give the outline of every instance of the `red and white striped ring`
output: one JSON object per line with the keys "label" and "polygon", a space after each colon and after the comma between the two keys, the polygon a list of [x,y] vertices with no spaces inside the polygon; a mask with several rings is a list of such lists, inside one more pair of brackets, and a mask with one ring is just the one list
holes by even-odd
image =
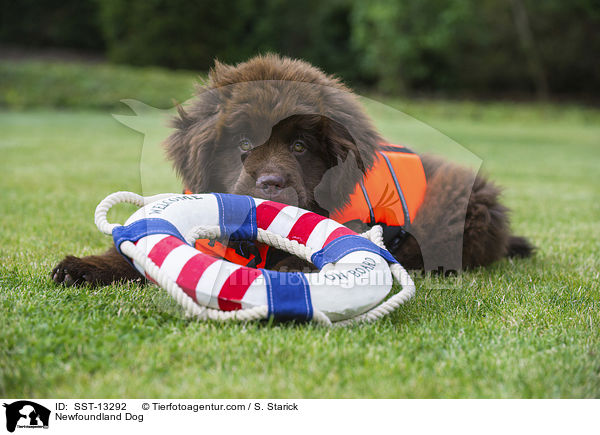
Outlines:
{"label": "red and white striped ring", "polygon": [[[165,194],[146,199],[145,204],[126,221],[125,227],[140,221],[156,218],[167,221],[175,227],[182,237],[167,233],[149,234],[135,241],[135,248],[157,267],[161,275],[176,284],[199,306],[225,311],[246,309],[268,305],[267,280],[261,270],[246,267],[202,253],[193,247],[193,241],[198,238],[218,238],[222,235],[220,226],[224,218],[218,199],[214,194]],[[355,317],[378,305],[390,292],[393,282],[388,261],[373,251],[357,250],[342,256],[334,263],[325,264],[319,272],[303,273],[310,288],[310,299],[315,311],[321,312],[333,322]],[[257,233],[257,240],[273,245],[310,261],[313,254],[320,251],[340,237],[357,234],[335,221],[294,206],[247,197],[254,202]],[[119,225],[108,223],[105,218],[107,210],[115,203],[126,201],[141,204],[130,199],[112,200],[98,206],[95,220],[102,232],[109,233]],[[131,257],[133,265],[153,282],[161,282],[158,275],[147,267],[146,262]],[[281,273],[282,280],[288,275]],[[119,192],[113,195],[129,193]]]}

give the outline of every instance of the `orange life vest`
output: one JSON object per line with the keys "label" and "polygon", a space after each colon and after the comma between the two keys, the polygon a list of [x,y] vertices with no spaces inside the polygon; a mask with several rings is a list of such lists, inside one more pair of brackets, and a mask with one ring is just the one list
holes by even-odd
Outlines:
{"label": "orange life vest", "polygon": [[267,268],[267,256],[270,246],[262,243],[256,242],[245,245],[236,244],[235,248],[227,246],[217,241],[205,239],[197,239],[195,243],[195,248],[204,253],[219,258],[223,258],[233,263],[256,268]]}
{"label": "orange life vest", "polygon": [[[346,207],[331,214],[331,218],[343,224],[355,220],[371,225],[378,224],[384,226],[384,240],[389,250],[402,241],[404,233],[403,227],[407,227],[412,221],[423,201],[427,184],[423,167],[419,156],[403,146],[388,144],[381,144],[374,164],[357,185]],[[198,239],[195,244],[196,249],[208,254],[239,264],[259,268],[273,267],[279,259],[270,258],[275,250],[269,250],[269,246],[256,242],[252,245],[239,245],[228,247],[217,241]],[[186,189],[184,193],[191,195],[191,191]]]}
{"label": "orange life vest", "polygon": [[426,179],[421,160],[418,155],[404,147],[390,144],[382,144],[377,152],[377,157],[374,164],[357,185],[355,190],[350,197],[348,205],[342,209],[333,213],[330,217],[341,223],[345,223],[356,220],[369,224],[384,224],[390,227],[401,227],[410,224],[424,199],[426,187]]}

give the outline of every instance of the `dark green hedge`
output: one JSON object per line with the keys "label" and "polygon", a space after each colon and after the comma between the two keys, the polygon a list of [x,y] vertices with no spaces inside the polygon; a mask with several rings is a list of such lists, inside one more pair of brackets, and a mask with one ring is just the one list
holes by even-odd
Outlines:
{"label": "dark green hedge", "polygon": [[104,49],[104,40],[100,26],[98,3],[94,0],[0,0],[0,42],[20,45],[27,47],[60,47],[99,51]]}
{"label": "dark green hedge", "polygon": [[361,53],[361,69],[374,75],[383,90],[394,91],[398,89],[464,91],[478,94],[511,92],[564,93],[592,93],[600,90],[600,31],[600,3],[596,0],[454,0],[450,2],[443,0],[378,0],[374,2],[356,2],[353,9],[353,41]]}
{"label": "dark green hedge", "polygon": [[189,68],[205,70],[212,64],[215,57],[225,62],[237,62],[262,52],[273,51],[283,54],[307,59],[329,71],[335,71],[351,78],[359,78],[352,58],[354,53],[350,43],[350,21],[351,2],[347,0],[288,2],[280,0],[260,0],[256,1],[240,0],[223,1],[205,0],[104,0],[100,7],[101,22],[108,48],[109,58],[117,62],[140,64],[157,64],[174,68]]}
{"label": "dark green hedge", "polygon": [[225,62],[239,62],[261,52],[272,51],[305,59],[330,72],[336,73],[354,85],[373,85],[388,93],[411,91],[505,95],[514,93],[546,95],[563,93],[590,96],[600,91],[600,31],[600,2],[596,0],[401,0],[307,0],[301,3],[282,0],[78,0],[0,0],[0,41],[40,46],[59,46],[104,51],[113,62],[137,65],[157,65],[175,68],[206,70],[216,57]]}

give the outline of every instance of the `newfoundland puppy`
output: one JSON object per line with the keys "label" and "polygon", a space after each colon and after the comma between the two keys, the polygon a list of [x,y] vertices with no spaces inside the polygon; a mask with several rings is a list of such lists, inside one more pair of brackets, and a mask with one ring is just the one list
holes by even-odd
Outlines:
{"label": "newfoundland puppy", "polygon": [[[507,208],[499,203],[499,189],[483,177],[467,169],[434,156],[413,154],[410,150],[388,144],[375,129],[353,93],[337,79],[302,61],[271,55],[256,57],[235,66],[216,63],[190,104],[179,108],[173,123],[174,131],[165,144],[167,155],[173,163],[185,189],[193,193],[220,192],[249,195],[298,206],[326,216],[354,216],[340,212],[350,208],[354,214],[369,217],[341,222],[360,232],[375,223],[383,224],[386,246],[405,268],[448,272],[483,266],[506,257],[531,255],[533,248],[526,239],[511,235]],[[79,258],[69,255],[55,267],[51,275],[56,283],[102,285],[121,280],[142,278],[112,247],[106,254]],[[280,270],[301,269],[307,265],[288,255],[270,249],[266,267]],[[409,163],[419,177],[402,169],[403,160],[394,174],[389,158],[411,157]],[[369,192],[365,187],[366,176],[380,179],[371,183],[380,193]],[[412,188],[411,184],[423,185],[411,195],[406,195]],[[392,173],[387,186],[382,170]],[[392,153],[384,156],[385,149]]]}

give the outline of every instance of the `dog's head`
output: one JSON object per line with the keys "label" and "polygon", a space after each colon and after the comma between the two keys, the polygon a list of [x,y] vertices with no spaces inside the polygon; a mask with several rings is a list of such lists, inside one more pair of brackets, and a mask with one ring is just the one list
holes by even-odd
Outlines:
{"label": "dog's head", "polygon": [[198,88],[197,96],[187,109],[180,108],[174,123],[175,131],[166,142],[167,152],[187,188],[195,192],[223,192],[249,195],[295,205],[325,214],[343,206],[363,174],[373,163],[375,150],[381,139],[360,106],[354,94],[336,79],[301,61],[269,55],[257,57],[234,67],[217,63],[211,71],[207,82]]}

